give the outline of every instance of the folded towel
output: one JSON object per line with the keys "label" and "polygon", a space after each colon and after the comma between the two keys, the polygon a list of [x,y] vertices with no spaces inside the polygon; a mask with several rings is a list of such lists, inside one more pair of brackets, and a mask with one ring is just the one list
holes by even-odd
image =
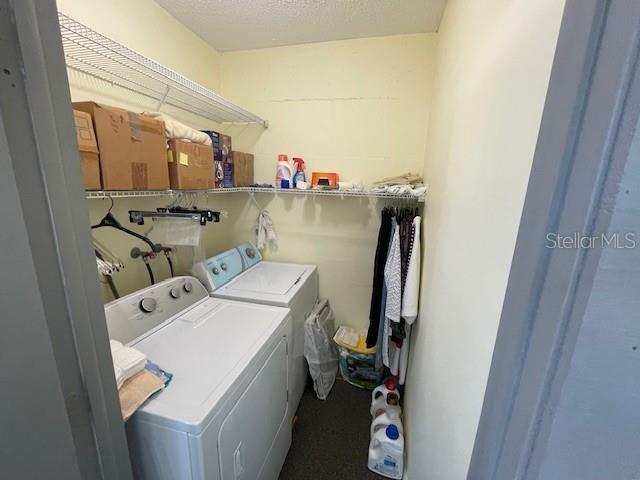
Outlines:
{"label": "folded towel", "polygon": [[126,347],[115,341],[110,342],[115,377],[119,389],[125,381],[137,373],[144,369],[146,362],[146,356],[137,350],[130,347]]}
{"label": "folded towel", "polygon": [[119,391],[119,394],[122,416],[125,421],[129,419],[138,408],[151,396],[165,387],[162,380],[152,373],[143,369],[143,370],[127,380]]}
{"label": "folded towel", "polygon": [[173,139],[186,140],[194,143],[212,146],[212,139],[205,133],[199,131],[186,125],[163,113],[157,112],[144,112],[143,114],[164,122],[165,132],[167,139]]}
{"label": "folded towel", "polygon": [[423,180],[421,175],[410,173],[406,173],[398,176],[384,178],[378,181],[373,182],[373,186],[398,185],[410,185],[421,184]]}

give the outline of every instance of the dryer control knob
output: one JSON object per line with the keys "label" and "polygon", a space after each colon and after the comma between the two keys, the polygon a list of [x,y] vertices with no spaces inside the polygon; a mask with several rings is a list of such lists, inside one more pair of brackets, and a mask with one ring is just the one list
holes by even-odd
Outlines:
{"label": "dryer control knob", "polygon": [[157,303],[155,299],[151,297],[147,297],[145,298],[144,298],[140,301],[139,306],[140,310],[141,310],[146,313],[150,313],[154,311],[157,307]]}
{"label": "dryer control knob", "polygon": [[215,266],[212,270],[212,272],[214,275],[218,275],[220,272],[220,270],[216,267]]}
{"label": "dryer control knob", "polygon": [[228,270],[227,269],[227,264],[225,263],[221,263],[220,268],[224,271]]}
{"label": "dryer control knob", "polygon": [[179,288],[175,287],[171,289],[169,293],[170,293],[171,298],[176,299],[177,299],[180,297],[181,293]]}
{"label": "dryer control knob", "polygon": [[187,282],[183,285],[183,289],[186,293],[190,293],[192,291],[193,287],[191,283],[192,282]]}
{"label": "dryer control knob", "polygon": [[253,248],[247,247],[245,251],[246,255],[251,259],[253,259],[255,256],[255,251]]}

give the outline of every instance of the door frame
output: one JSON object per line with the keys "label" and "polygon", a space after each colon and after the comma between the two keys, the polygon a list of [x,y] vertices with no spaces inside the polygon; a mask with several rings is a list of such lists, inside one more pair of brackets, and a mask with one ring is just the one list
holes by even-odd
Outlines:
{"label": "door frame", "polygon": [[[5,255],[18,255],[26,273],[0,269],[3,294],[10,300],[2,306],[4,315],[19,319],[32,303],[40,309],[21,321],[29,323],[10,332],[17,338],[34,339],[33,365],[15,365],[18,372],[35,368],[46,353],[50,355],[54,373],[47,375],[29,370],[29,377],[10,376],[7,388],[15,388],[15,397],[28,398],[24,378],[34,390],[44,384],[51,393],[51,402],[44,425],[29,415],[30,403],[3,405],[2,414],[14,420],[6,422],[15,430],[0,433],[9,436],[14,457],[3,460],[3,470],[14,478],[62,476],[69,478],[96,478],[133,479],[113,368],[91,237],[89,216],[81,170],[56,4],[54,0],[0,0],[0,150],[6,187],[0,193],[4,207],[2,219],[13,218],[13,225],[4,224],[2,228],[16,228],[24,239],[13,245],[3,245]],[[44,461],[45,450],[62,452],[54,471],[41,471],[52,465]],[[62,442],[51,441],[42,449],[36,447],[47,432]],[[8,351],[15,351],[19,346],[6,345]],[[63,425],[57,431],[50,425]]]}
{"label": "door frame", "polygon": [[567,0],[562,21],[522,216],[505,297],[481,415],[467,478],[474,480],[495,479],[535,479],[543,456],[556,406],[568,370],[601,253],[601,249],[547,249],[549,233],[569,234],[577,231],[588,237],[606,233],[630,146],[640,115],[640,80],[637,70],[640,28],[640,2],[592,0]]}

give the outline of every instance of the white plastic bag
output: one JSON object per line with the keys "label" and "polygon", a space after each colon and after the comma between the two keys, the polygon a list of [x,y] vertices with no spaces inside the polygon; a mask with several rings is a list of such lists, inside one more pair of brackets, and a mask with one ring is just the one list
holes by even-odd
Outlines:
{"label": "white plastic bag", "polygon": [[320,299],[305,322],[304,354],[307,361],[317,397],[322,400],[326,399],[335,381],[339,363],[337,350],[332,338],[334,331],[334,316],[327,299]]}

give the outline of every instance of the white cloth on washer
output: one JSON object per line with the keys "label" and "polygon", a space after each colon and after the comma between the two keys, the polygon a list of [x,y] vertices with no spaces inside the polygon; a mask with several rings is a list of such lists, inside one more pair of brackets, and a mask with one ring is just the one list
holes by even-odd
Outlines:
{"label": "white cloth on washer", "polygon": [[167,139],[173,139],[184,140],[203,145],[212,146],[212,139],[205,133],[197,130],[182,123],[166,114],[159,112],[143,112],[144,115],[163,121]]}
{"label": "white cloth on washer", "polygon": [[119,389],[125,381],[145,368],[147,358],[143,353],[133,348],[124,346],[119,342],[110,339],[110,345],[113,363],[114,373],[117,385]]}

